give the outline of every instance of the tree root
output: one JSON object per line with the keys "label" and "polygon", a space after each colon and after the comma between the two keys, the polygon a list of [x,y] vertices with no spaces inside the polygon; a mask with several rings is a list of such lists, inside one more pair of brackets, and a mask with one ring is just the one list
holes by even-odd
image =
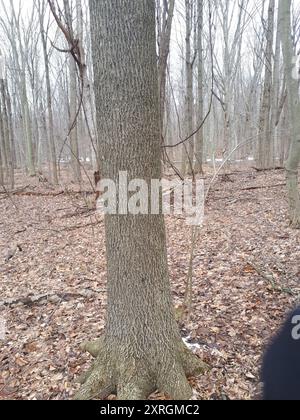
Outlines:
{"label": "tree root", "polygon": [[104,339],[102,338],[103,339],[99,338],[101,339],[91,342],[87,342],[82,345],[80,347],[83,352],[85,352],[85,351],[89,353],[95,358],[97,357],[104,345]]}
{"label": "tree root", "polygon": [[182,343],[181,358],[181,359],[185,373],[188,378],[194,376],[198,376],[210,370],[210,367],[194,354],[188,349],[184,343]]}
{"label": "tree root", "polygon": [[196,356],[190,352],[183,342],[179,344],[177,351],[164,352],[161,356],[156,355],[153,361],[153,355],[138,357],[132,356],[128,348],[114,350],[116,347],[109,345],[103,338],[94,342],[86,343],[81,346],[82,350],[89,352],[95,359],[93,366],[83,375],[78,380],[82,385],[79,391],[75,396],[76,400],[104,399],[113,393],[117,393],[119,400],[145,400],[157,389],[161,392],[165,393],[176,400],[187,400],[192,396],[192,391],[187,379],[187,377],[198,375],[206,371],[210,368]]}

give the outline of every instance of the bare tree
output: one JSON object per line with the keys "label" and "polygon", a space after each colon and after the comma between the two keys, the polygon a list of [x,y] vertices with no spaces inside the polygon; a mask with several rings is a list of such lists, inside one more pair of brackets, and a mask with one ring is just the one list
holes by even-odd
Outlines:
{"label": "bare tree", "polygon": [[41,39],[43,50],[43,52],[45,71],[47,97],[48,126],[47,134],[48,140],[52,173],[51,174],[53,182],[56,184],[58,183],[58,179],[57,162],[56,151],[54,135],[54,125],[52,105],[52,95],[50,78],[49,61],[49,56],[47,48],[48,28],[45,29],[44,18],[45,18],[46,0],[38,0],[37,5],[38,9]]}
{"label": "bare tree", "polygon": [[284,59],[285,69],[285,75],[287,83],[289,109],[291,133],[292,139],[290,149],[289,156],[285,164],[287,176],[287,182],[290,210],[290,217],[291,225],[295,228],[300,228],[300,198],[298,184],[298,169],[300,161],[300,108],[299,87],[298,80],[295,74],[294,63],[293,59],[294,55],[294,50],[291,35],[291,0],[279,0],[279,14],[280,24],[281,42]]}
{"label": "bare tree", "polygon": [[[198,75],[197,79],[198,87],[198,97],[197,120],[201,122],[204,118],[204,96],[203,86],[204,80],[203,73],[204,69],[203,60],[203,7],[204,5],[203,0],[198,0],[197,5],[197,43],[198,65]],[[195,156],[196,160],[195,167],[195,172],[198,173],[203,174],[203,159],[204,125],[199,130],[197,134]]]}
{"label": "bare tree", "polygon": [[163,132],[165,109],[166,99],[166,91],[167,69],[169,55],[170,49],[170,43],[172,28],[175,4],[175,0],[164,0],[162,7],[160,6],[161,0],[157,0],[158,31],[159,55],[159,61],[158,65],[159,71],[159,83],[160,95],[162,131]]}
{"label": "bare tree", "polygon": [[[186,27],[185,44],[185,79],[186,83],[185,88],[185,138],[189,137],[193,132],[194,126],[194,86],[193,71],[195,60],[195,55],[192,55],[192,38],[193,26],[194,8],[194,4],[192,0],[185,0]],[[193,135],[188,142],[188,146],[184,145],[183,150],[181,174],[183,175],[193,172],[195,147],[195,139]]]}
{"label": "bare tree", "polygon": [[[70,143],[71,159],[74,179],[80,183],[81,179],[81,172],[79,156],[78,131],[77,122],[78,114],[77,85],[77,71],[76,62],[70,54],[69,59],[69,70],[70,92],[70,100],[69,98],[70,106]],[[72,39],[75,39],[73,27],[73,23],[72,10],[70,6],[69,0],[64,0],[64,9],[66,21],[69,33]]]}
{"label": "bare tree", "polygon": [[[144,399],[157,388],[177,399],[188,399],[192,394],[185,375],[203,370],[204,365],[186,349],[182,341],[174,314],[170,290],[167,260],[165,229],[163,215],[122,215],[120,210],[117,216],[106,215],[106,233],[108,276],[108,304],[106,333],[104,338],[96,343],[84,347],[97,357],[94,366],[84,379],[84,384],[77,396],[78,399],[89,399],[99,395],[103,397],[116,390],[120,399],[135,400]],[[122,0],[117,4],[109,0],[90,0],[90,6],[94,64],[97,119],[98,125],[101,129],[101,165],[104,177],[118,182],[121,171],[127,171],[129,181],[139,177],[147,182],[161,177],[161,153],[160,122],[155,27],[155,2],[146,0]]]}
{"label": "bare tree", "polygon": [[10,0],[9,11],[2,0],[1,3],[6,18],[6,22],[2,17],[2,26],[10,43],[13,58],[17,73],[18,73],[16,79],[18,84],[18,88],[20,96],[20,101],[22,112],[23,133],[26,143],[26,147],[27,169],[30,176],[35,176],[36,171],[35,164],[35,152],[33,139],[31,113],[28,97],[28,89],[26,76],[27,64],[27,59],[29,51],[30,40],[32,34],[31,29],[33,25],[34,17],[34,9],[29,18],[28,27],[26,31],[21,31],[21,25],[20,4],[18,12],[16,11],[14,2]]}
{"label": "bare tree", "polygon": [[271,114],[272,96],[273,74],[273,54],[274,32],[275,1],[276,0],[269,0],[268,17],[265,31],[266,39],[266,48],[264,57],[265,67],[264,83],[261,107],[259,126],[259,143],[258,164],[261,169],[268,169],[274,167],[274,155],[273,153],[274,149],[273,144],[274,140],[271,136]]}
{"label": "bare tree", "polygon": [[[4,155],[10,182],[10,188],[13,189],[14,187],[14,162],[13,145],[13,141],[14,137],[13,130],[10,120],[11,115],[10,114],[10,100],[9,93],[7,89],[5,78],[5,68],[0,69],[0,112],[1,126],[2,148],[3,152],[1,153]],[[2,183],[3,185],[3,170],[1,170],[1,175]],[[4,59],[0,50],[0,61]],[[1,159],[1,168],[2,166],[2,157]],[[0,64],[1,68],[6,66],[1,66],[1,62]]]}

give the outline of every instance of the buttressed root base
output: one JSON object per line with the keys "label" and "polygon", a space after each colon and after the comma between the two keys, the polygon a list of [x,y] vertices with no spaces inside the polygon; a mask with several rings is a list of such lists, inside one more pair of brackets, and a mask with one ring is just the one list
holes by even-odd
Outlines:
{"label": "buttressed root base", "polygon": [[81,349],[90,353],[95,359],[92,367],[78,379],[82,385],[79,391],[75,396],[75,400],[104,399],[115,392],[120,400],[144,400],[148,398],[150,394],[157,390],[168,395],[175,400],[187,400],[191,398],[192,394],[192,390],[188,382],[187,378],[199,375],[209,370],[209,366],[204,363],[195,355],[191,353],[184,343],[180,343],[176,351],[160,356],[156,354],[156,361],[151,363],[146,363],[147,358],[142,360],[128,355],[128,350],[119,347],[117,352],[111,350],[112,347],[103,339],[83,344]]}

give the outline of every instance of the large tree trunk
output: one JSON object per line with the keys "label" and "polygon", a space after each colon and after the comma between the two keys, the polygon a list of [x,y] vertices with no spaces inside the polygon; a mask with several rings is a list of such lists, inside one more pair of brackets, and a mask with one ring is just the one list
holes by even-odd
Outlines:
{"label": "large tree trunk", "polygon": [[[108,287],[108,303],[106,335],[100,342],[84,346],[97,358],[93,367],[84,379],[84,383],[76,399],[86,399],[99,395],[103,397],[117,391],[119,398],[130,400],[145,399],[153,390],[158,389],[177,399],[185,399],[191,397],[191,390],[185,375],[202,372],[204,364],[189,352],[183,344],[174,315],[168,273],[164,219],[162,215],[120,215],[106,215],[106,232]],[[161,160],[160,121],[155,32],[155,2],[147,0],[119,0],[118,5],[110,0],[90,0],[91,24],[94,63],[97,122],[101,130],[101,165],[103,177],[118,182],[119,171],[127,171],[129,180],[136,178],[148,181],[161,178]]]}
{"label": "large tree trunk", "polygon": [[279,7],[280,30],[283,54],[284,56],[285,72],[287,84],[289,109],[291,133],[292,138],[289,155],[285,165],[287,176],[287,183],[290,207],[290,220],[293,227],[300,228],[300,198],[298,184],[298,169],[300,161],[300,108],[299,87],[297,78],[292,76],[294,75],[293,48],[291,29],[291,0],[280,0]]}

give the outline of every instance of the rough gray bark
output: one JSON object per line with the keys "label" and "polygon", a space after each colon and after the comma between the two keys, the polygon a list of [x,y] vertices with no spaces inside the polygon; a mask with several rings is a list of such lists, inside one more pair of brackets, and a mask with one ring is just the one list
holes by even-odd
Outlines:
{"label": "rough gray bark", "polygon": [[1,141],[2,143],[1,132],[1,128],[0,131],[0,185],[4,185],[4,174],[3,161],[2,152],[2,148]]}
{"label": "rough gray bark", "polygon": [[[69,61],[69,70],[70,92],[70,96],[69,100],[70,104],[70,143],[71,161],[74,179],[76,182],[81,183],[81,170],[79,158],[78,130],[77,127],[78,108],[77,93],[77,76],[76,63],[73,57],[70,54]],[[72,19],[72,11],[70,7],[69,0],[64,0],[64,8],[68,29],[73,40],[74,38],[73,26]]]}
{"label": "rough gray bark", "polygon": [[[185,0],[186,24],[185,49],[185,73],[186,81],[185,104],[185,138],[188,138],[193,132],[193,114],[194,94],[193,89],[194,85],[193,80],[193,69],[195,60],[192,56],[192,50],[191,46],[193,22],[193,2],[190,0]],[[187,173],[191,174],[193,172],[194,160],[195,144],[195,140],[194,136],[188,141],[187,148],[187,153],[186,151],[186,147],[184,147],[183,152],[181,173],[184,175]]]}
{"label": "rough gray bark", "polygon": [[282,147],[282,139],[278,137],[278,128],[280,117],[279,111],[280,105],[280,99],[281,77],[280,67],[281,63],[281,52],[280,29],[278,15],[277,13],[276,39],[275,44],[274,64],[273,73],[273,80],[271,92],[271,103],[272,101],[271,110],[271,120],[270,131],[271,145],[273,146],[272,155],[273,159],[273,163],[275,166],[276,150],[276,146],[278,150]]}
{"label": "rough gray bark", "polygon": [[41,39],[43,50],[46,83],[47,99],[48,122],[48,126],[47,135],[49,147],[51,167],[51,175],[53,183],[58,184],[58,175],[56,157],[56,152],[54,136],[54,125],[52,105],[51,85],[50,81],[49,60],[47,48],[47,34],[44,27],[45,0],[39,0],[38,6],[40,27]]}
{"label": "rough gray bark", "polygon": [[5,170],[7,167],[7,161],[5,143],[5,137],[3,120],[2,115],[1,96],[0,97],[0,166],[1,164],[0,173],[0,177],[1,185],[4,185],[4,180]]}
{"label": "rough gray bark", "polygon": [[294,55],[293,50],[291,23],[291,0],[280,0],[279,5],[279,13],[280,25],[281,41],[285,67],[285,73],[287,85],[291,134],[292,139],[290,149],[289,156],[285,164],[286,171],[290,210],[290,217],[291,225],[296,228],[300,228],[300,198],[298,184],[298,169],[300,162],[300,108],[299,87],[297,78],[293,78],[294,71],[294,64],[292,59]]}
{"label": "rough gray bark", "polygon": [[14,173],[13,156],[11,146],[11,135],[10,131],[9,118],[7,106],[7,100],[5,83],[3,79],[0,79],[1,106],[2,119],[3,129],[3,141],[5,149],[5,154],[7,161],[7,170],[9,174],[10,187],[13,191],[14,188]]}
{"label": "rough gray bark", "polygon": [[16,159],[15,140],[15,134],[14,130],[13,117],[11,100],[11,96],[9,91],[8,86],[7,80],[4,80],[6,96],[6,100],[8,116],[9,128],[10,141],[11,155],[13,169],[15,169],[16,165]]}
{"label": "rough gray bark", "polygon": [[175,0],[163,1],[163,10],[160,25],[161,27],[159,31],[159,61],[158,66],[159,70],[158,74],[159,74],[160,103],[161,109],[161,120],[162,132],[163,132],[165,112],[166,96],[166,85],[167,67],[170,49],[170,43],[172,28],[173,17],[174,15]]}
{"label": "rough gray bark", "polygon": [[27,166],[28,171],[30,176],[34,177],[36,174],[33,139],[29,105],[28,100],[26,84],[25,69],[25,65],[23,70],[22,68],[22,75],[21,79],[22,87],[22,96],[21,103],[22,101],[23,121],[23,129],[26,136]]}
{"label": "rough gray bark", "polygon": [[[198,12],[197,39],[198,61],[198,104],[197,121],[202,122],[204,118],[204,111],[203,88],[203,0],[198,0],[197,6]],[[196,161],[195,166],[195,173],[203,174],[203,153],[204,131],[204,127],[202,126],[197,134],[195,152]]]}
{"label": "rough gray bark", "polygon": [[[112,392],[117,392],[120,399],[131,400],[144,399],[155,389],[165,392],[176,399],[188,399],[192,394],[185,375],[202,372],[204,364],[189,352],[183,344],[174,315],[168,273],[164,219],[162,215],[118,215],[105,218],[106,234],[108,285],[108,301],[106,335],[103,339],[93,344],[88,344],[83,347],[96,357],[93,367],[81,380],[85,383],[75,398],[88,399],[98,396],[104,397]],[[160,115],[156,53],[155,14],[155,2],[147,0],[119,0],[117,5],[110,0],[90,0],[91,26],[92,33],[96,104],[101,150],[101,165],[103,177],[118,181],[119,171],[128,171],[128,179],[139,178],[148,181],[161,178],[161,164]]]}
{"label": "rough gray bark", "polygon": [[258,164],[261,169],[269,169],[274,167],[273,144],[274,140],[271,136],[271,116],[272,94],[273,72],[273,53],[274,31],[275,1],[276,0],[269,0],[268,19],[266,31],[266,47],[264,61],[265,59],[265,73],[263,93],[259,126],[259,143]]}

